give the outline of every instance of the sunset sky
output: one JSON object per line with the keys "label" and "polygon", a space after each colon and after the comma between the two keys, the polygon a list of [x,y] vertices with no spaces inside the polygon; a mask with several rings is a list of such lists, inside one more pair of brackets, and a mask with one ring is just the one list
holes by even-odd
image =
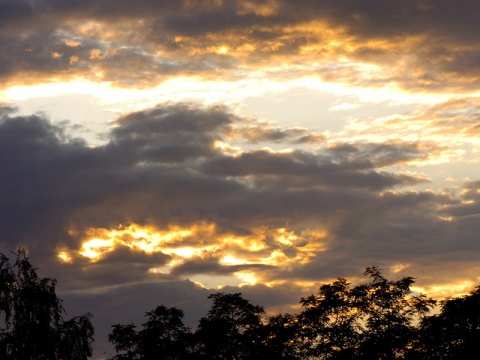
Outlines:
{"label": "sunset sky", "polygon": [[417,277],[414,290],[439,298],[466,293],[480,282],[480,41],[479,2],[470,0],[182,0],[0,0],[0,252],[7,253],[23,244],[42,275],[55,278],[69,316],[91,311],[94,315],[97,357],[114,355],[105,338],[113,323],[142,323],[144,313],[161,304],[182,308],[191,327],[209,308],[208,294],[216,291],[239,292],[271,313],[297,311],[299,299],[316,291],[318,285],[341,276],[355,283],[361,281],[364,267],[378,265],[387,278]]}

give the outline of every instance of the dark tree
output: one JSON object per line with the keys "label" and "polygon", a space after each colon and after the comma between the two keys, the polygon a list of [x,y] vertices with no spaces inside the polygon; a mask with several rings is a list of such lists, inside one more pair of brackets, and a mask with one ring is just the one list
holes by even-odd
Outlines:
{"label": "dark tree", "polygon": [[208,297],[213,300],[212,308],[200,320],[194,335],[182,323],[183,311],[161,306],[146,314],[148,320],[138,332],[134,325],[114,325],[109,338],[119,353],[113,360],[181,359],[196,360],[216,359],[229,360],[271,359],[302,360],[345,360],[398,359],[413,360],[458,359],[480,360],[480,287],[475,288],[469,295],[442,301],[439,313],[429,316],[430,310],[437,304],[434,300],[412,293],[413,278],[405,277],[395,281],[387,280],[376,267],[366,269],[365,274],[370,282],[352,287],[345,279],[339,278],[331,283],[320,285],[318,293],[301,299],[302,311],[297,314],[283,314],[265,318],[263,307],[253,305],[239,294],[214,293]]}
{"label": "dark tree", "polygon": [[441,312],[435,315],[426,318],[422,321],[421,328],[421,332],[418,343],[416,345],[416,358],[421,359],[466,359],[473,360],[480,359],[480,287],[475,287],[468,295],[456,298],[450,298],[446,299],[441,302]]}
{"label": "dark tree", "polygon": [[411,286],[414,282],[413,277],[405,277],[396,281],[389,281],[383,277],[378,267],[366,268],[364,275],[370,277],[371,281],[368,285],[359,286],[353,289],[353,295],[356,299],[356,308],[360,309],[361,319],[360,324],[364,324],[361,334],[361,340],[357,358],[362,359],[380,358],[385,359],[403,359],[417,338],[417,323],[423,319],[435,305],[435,301],[423,295],[413,296]]}
{"label": "dark tree", "polygon": [[184,315],[183,311],[174,307],[168,308],[162,305],[149,312],[145,313],[149,321],[142,325],[143,329],[139,333],[139,346],[144,354],[142,360],[167,359],[165,360],[185,359],[187,354],[186,344],[188,340],[189,329],[184,326],[182,319]]}
{"label": "dark tree", "polygon": [[112,333],[108,335],[108,340],[114,345],[117,352],[122,352],[111,359],[114,360],[162,360],[189,359],[190,330],[184,326],[182,319],[184,315],[183,311],[174,307],[168,308],[162,305],[147,313],[146,312],[147,322],[142,325],[142,329],[137,332],[134,324],[125,325],[113,325]]}
{"label": "dark tree", "polygon": [[64,310],[60,300],[56,295],[55,290],[56,280],[49,278],[40,278],[37,274],[36,269],[31,265],[24,249],[19,249],[16,254],[17,258],[13,266],[4,254],[0,254],[0,316],[4,317],[0,319],[0,358],[11,360],[61,360],[65,359],[80,360],[86,359],[92,355],[92,346],[94,330],[90,321],[91,314],[76,317],[68,321],[63,320]]}
{"label": "dark tree", "polygon": [[301,303],[304,309],[298,316],[300,327],[297,335],[301,340],[303,344],[301,348],[301,355],[306,358],[311,357],[317,359],[349,359],[353,357],[359,345],[360,337],[360,329],[359,320],[361,315],[358,310],[357,299],[346,280],[342,278],[339,278],[331,284],[325,284],[320,286],[318,294],[301,299]]}
{"label": "dark tree", "polygon": [[86,315],[76,316],[69,320],[63,322],[60,327],[59,359],[65,360],[72,359],[76,359],[80,360],[92,356],[92,345],[94,333],[94,329],[90,320],[92,316],[89,312]]}
{"label": "dark tree", "polygon": [[301,326],[296,316],[289,314],[280,314],[269,317],[265,322],[262,327],[258,329],[257,336],[262,344],[262,358],[267,359],[286,359],[291,360],[302,359],[300,356],[303,343],[299,335],[301,332]]}
{"label": "dark tree", "polygon": [[253,359],[257,359],[262,350],[263,346],[261,341],[258,337],[259,330],[262,326],[261,318],[264,312],[263,307],[254,305],[242,297],[240,293],[230,294],[220,293],[216,293],[209,296],[213,300],[213,304],[207,315],[200,319],[199,325],[195,335],[197,357],[203,359],[224,359],[228,360]]}
{"label": "dark tree", "polygon": [[370,278],[371,282],[351,288],[345,279],[340,278],[331,284],[321,285],[318,295],[312,295],[300,301],[305,309],[299,314],[301,329],[298,334],[304,343],[303,356],[321,359],[404,359],[408,351],[412,348],[418,334],[416,324],[424,318],[431,308],[435,305],[435,301],[422,296],[413,296],[411,289],[414,279],[408,276],[397,281],[389,281],[383,277],[378,267],[366,268],[365,275]]}
{"label": "dark tree", "polygon": [[113,344],[115,349],[119,354],[115,355],[111,360],[135,360],[140,358],[138,346],[138,335],[136,331],[136,326],[133,324],[124,325],[116,324],[112,326],[113,330],[108,336],[108,341]]}

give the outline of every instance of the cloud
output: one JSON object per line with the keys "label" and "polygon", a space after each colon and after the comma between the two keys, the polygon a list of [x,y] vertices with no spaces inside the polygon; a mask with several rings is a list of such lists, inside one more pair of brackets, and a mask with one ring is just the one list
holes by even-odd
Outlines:
{"label": "cloud", "polygon": [[253,269],[259,271],[265,270],[269,265],[257,264],[227,265],[220,264],[217,258],[211,257],[203,258],[199,257],[187,261],[173,268],[171,272],[172,275],[181,276],[185,276],[197,274],[223,275],[227,274],[231,274],[245,270]]}
{"label": "cloud", "polygon": [[[307,129],[273,129],[282,135],[274,143],[277,149],[257,147],[244,125],[268,131],[272,129],[256,119],[246,120],[219,106],[204,107],[186,103],[164,103],[152,108],[123,115],[113,122],[107,143],[93,147],[69,134],[72,123],[54,123],[41,114],[22,116],[10,108],[2,108],[0,123],[0,163],[4,176],[0,177],[0,242],[5,249],[12,249],[21,244],[27,245],[33,262],[59,280],[59,291],[80,309],[89,303],[97,313],[110,304],[119,310],[130,300],[141,313],[160,303],[173,304],[185,294],[170,287],[186,286],[191,296],[205,295],[208,291],[189,282],[222,279],[231,287],[225,289],[244,291],[262,304],[284,311],[291,309],[291,296],[282,300],[288,283],[300,292],[310,290],[316,282],[361,273],[365,266],[376,265],[393,270],[397,264],[410,264],[403,271],[419,277],[419,287],[430,288],[457,281],[476,281],[475,265],[479,249],[477,244],[479,204],[478,181],[454,184],[457,188],[438,190],[413,189],[426,182],[425,176],[403,172],[406,164],[430,157],[437,148],[413,141],[376,143],[362,140],[357,142],[295,143],[298,137],[314,135]],[[126,315],[115,320],[108,314],[99,314],[99,321],[130,322]],[[442,275],[433,279],[421,279],[424,273]],[[455,275],[444,270],[451,265],[456,267]],[[91,295],[103,300],[93,306]],[[184,310],[193,309],[189,302]]]}
{"label": "cloud", "polygon": [[[153,86],[173,75],[194,74],[209,77],[235,78],[240,67],[252,70],[270,67],[274,64],[290,63],[294,69],[299,58],[303,64],[317,64],[318,74],[328,81],[344,81],[363,86],[382,86],[387,80],[412,91],[423,89],[434,91],[461,86],[467,88],[479,85],[471,78],[476,78],[479,71],[474,40],[479,29],[474,14],[475,4],[467,0],[457,2],[454,8],[443,1],[404,1],[386,6],[371,2],[358,3],[350,0],[317,2],[306,0],[292,4],[282,1],[204,1],[194,4],[188,1],[176,2],[142,0],[134,2],[92,1],[83,2],[71,1],[66,5],[59,1],[44,0],[32,2],[3,0],[0,4],[1,12],[0,50],[7,55],[1,58],[3,80],[21,81],[20,76],[26,72],[30,74],[30,79],[74,78],[80,76],[99,81],[111,81],[122,86]],[[346,60],[350,63],[347,67],[342,66],[333,71],[331,65]],[[374,69],[387,64],[390,68]]]}
{"label": "cloud", "polygon": [[240,155],[217,158],[207,163],[201,168],[203,172],[222,176],[251,177],[251,182],[266,188],[277,186],[289,188],[317,188],[325,186],[356,188],[363,188],[375,190],[402,184],[413,184],[424,180],[411,177],[394,175],[383,172],[378,172],[373,169],[373,164],[364,157],[359,156],[357,159],[344,161],[340,157],[320,155],[298,151],[283,153],[277,153],[265,150],[256,150],[249,152],[245,152]]}
{"label": "cloud", "polygon": [[[145,224],[150,222],[160,228],[170,224],[187,226],[200,221],[217,223],[219,228],[230,231],[250,231],[249,221],[262,223],[262,217],[267,217],[266,223],[279,224],[291,216],[291,208],[299,210],[299,216],[308,216],[326,212],[313,203],[334,197],[336,192],[348,186],[353,193],[355,188],[382,189],[414,181],[403,176],[376,171],[373,163],[364,160],[363,155],[355,160],[356,149],[350,149],[349,160],[341,159],[346,155],[337,148],[318,155],[303,151],[280,153],[255,150],[232,157],[221,153],[214,145],[217,140],[225,140],[237,118],[218,107],[204,109],[181,105],[166,105],[124,116],[118,119],[111,133],[111,141],[104,146],[90,148],[81,140],[68,138],[60,125],[54,125],[40,115],[24,116],[4,115],[0,129],[2,155],[0,159],[7,175],[1,178],[1,186],[5,193],[2,199],[5,241],[18,243],[34,237],[40,228],[46,237],[62,239],[57,241],[68,248],[76,246],[89,228],[111,228],[129,221]],[[295,194],[282,193],[285,186],[297,189]],[[251,187],[242,178],[251,177],[250,183],[259,185]],[[67,232],[73,228],[77,233]]]}
{"label": "cloud", "polygon": [[[424,157],[426,153],[416,144],[340,144],[317,150],[290,150],[285,152],[261,149],[249,150],[230,155],[214,145],[219,141],[229,141],[241,119],[216,106],[205,108],[184,104],[163,104],[154,108],[122,116],[114,124],[107,144],[93,148],[81,140],[69,138],[61,125],[54,125],[40,115],[23,116],[7,113],[0,122],[1,164],[8,176],[2,177],[0,186],[5,193],[1,201],[3,235],[0,240],[12,246],[27,241],[34,251],[40,251],[47,240],[51,247],[42,251],[51,254],[59,249],[78,252],[82,243],[95,235],[92,229],[106,229],[95,236],[107,236],[109,230],[132,223],[167,231],[172,225],[187,229],[202,223],[215,225],[215,230],[205,230],[205,236],[212,238],[203,244],[214,244],[223,236],[253,236],[260,227],[269,227],[273,230],[287,227],[300,241],[311,241],[301,233],[307,229],[325,229],[332,237],[327,247],[350,238],[376,238],[378,230],[384,238],[393,225],[388,225],[383,235],[377,224],[391,224],[388,217],[406,216],[403,209],[419,208],[421,213],[435,214],[431,208],[460,201],[426,192],[410,195],[401,191],[402,187],[425,182],[425,178],[382,169],[387,166],[391,168],[411,160]],[[133,244],[132,235],[125,234],[118,248],[96,263],[96,267],[116,266],[121,260],[138,263],[138,272],[167,264],[172,255],[166,253],[153,264],[146,258],[138,262],[124,245]],[[265,238],[261,238],[268,250],[256,259],[267,259],[274,250],[295,254],[297,244],[290,248],[267,245]],[[184,237],[173,247],[193,245],[198,241],[194,236]],[[415,224],[420,216],[408,217],[402,222]],[[247,256],[235,247],[230,250],[238,256]],[[232,268],[220,267],[214,260],[218,270],[230,272]],[[201,265],[194,262],[184,263],[182,267]],[[467,204],[458,203],[459,208],[468,210]],[[435,215],[426,222],[436,224]],[[355,233],[344,233],[353,226]],[[373,220],[371,229],[366,225]]]}
{"label": "cloud", "polygon": [[245,119],[246,125],[239,127],[237,135],[252,143],[256,144],[262,142],[269,142],[267,143],[277,142],[282,143],[290,141],[296,143],[321,141],[326,139],[325,135],[307,133],[307,130],[299,127],[295,127],[284,129],[276,127],[274,125],[266,123],[252,123]]}
{"label": "cloud", "polygon": [[213,107],[206,111],[199,110],[186,105],[181,106],[164,106],[148,111],[142,111],[119,118],[116,122],[116,126],[112,131],[112,140],[109,146],[109,150],[124,158],[131,157],[137,161],[146,161],[162,163],[181,162],[191,158],[208,157],[215,153],[214,144],[222,130],[227,133],[229,124],[233,121],[232,115],[227,114],[221,107]]}
{"label": "cloud", "polygon": [[[365,266],[378,265],[391,277],[410,275],[418,277],[418,289],[436,295],[462,291],[453,285],[478,283],[479,183],[477,179],[438,184],[454,171],[456,180],[472,175],[463,169],[478,166],[480,124],[477,92],[479,76],[477,3],[471,1],[419,0],[389,2],[342,0],[331,1],[233,0],[170,1],[0,0],[0,79],[3,90],[15,85],[56,83],[69,94],[94,89],[84,84],[97,83],[97,93],[118,94],[133,111],[116,117],[102,143],[94,146],[74,136],[76,124],[51,120],[45,113],[22,115],[12,107],[0,106],[0,247],[6,251],[24,244],[41,273],[59,279],[58,289],[71,313],[93,311],[100,341],[107,349],[105,335],[113,323],[143,322],[142,314],[161,303],[185,309],[190,327],[208,310],[207,294],[221,284],[224,291],[239,292],[272,312],[294,311],[300,297],[316,291],[314,284],[344,276],[357,283]],[[270,99],[275,109],[264,113],[278,114],[288,126],[238,115],[241,99],[280,92]],[[146,109],[139,109],[150,95],[188,99],[229,99],[231,107],[168,102]],[[344,128],[330,132],[289,125],[302,120],[310,110],[309,125],[322,127],[347,122]],[[28,98],[29,88],[18,88],[24,99]],[[83,84],[82,89],[69,90],[72,84]]]}
{"label": "cloud", "polygon": [[342,111],[355,109],[361,106],[360,104],[347,103],[345,102],[343,103],[331,106],[328,110],[331,111]]}

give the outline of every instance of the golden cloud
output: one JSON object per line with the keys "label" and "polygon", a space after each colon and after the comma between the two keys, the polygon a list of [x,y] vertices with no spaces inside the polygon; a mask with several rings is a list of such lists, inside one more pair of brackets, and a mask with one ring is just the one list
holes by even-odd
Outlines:
{"label": "golden cloud", "polygon": [[[144,226],[133,224],[118,227],[114,229],[96,228],[88,229],[83,237],[80,248],[75,251],[62,249],[57,254],[59,260],[65,263],[73,263],[79,256],[87,259],[92,262],[97,262],[121,247],[127,247],[134,251],[149,253],[162,253],[170,256],[170,260],[163,266],[151,268],[150,273],[169,273],[174,268],[192,260],[197,261],[212,260],[223,266],[244,266],[248,265],[263,266],[271,266],[286,270],[296,266],[305,265],[314,259],[319,253],[327,250],[326,231],[305,231],[298,233],[286,228],[258,228],[253,230],[251,235],[240,236],[231,234],[217,233],[215,224],[209,223],[199,223],[188,227],[173,227],[163,230],[150,226]],[[253,284],[259,281],[269,282],[260,268],[240,269],[233,274],[244,283]]]}

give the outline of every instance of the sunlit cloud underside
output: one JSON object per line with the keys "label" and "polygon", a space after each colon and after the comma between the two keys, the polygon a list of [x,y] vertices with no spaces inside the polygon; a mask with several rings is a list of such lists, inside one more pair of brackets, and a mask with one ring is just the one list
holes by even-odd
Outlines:
{"label": "sunlit cloud underside", "polygon": [[[126,247],[136,252],[153,253],[161,253],[169,256],[169,260],[160,267],[150,267],[149,272],[155,274],[168,274],[175,268],[185,264],[189,261],[212,262],[224,267],[226,273],[233,273],[232,279],[236,284],[245,285],[253,285],[260,282],[270,286],[282,282],[282,278],[277,280],[268,279],[264,266],[276,268],[283,271],[306,264],[327,248],[325,239],[328,234],[324,231],[308,231],[297,234],[285,228],[269,229],[256,229],[250,236],[243,236],[216,233],[216,228],[214,224],[200,223],[188,228],[172,227],[167,230],[160,230],[153,227],[134,225],[120,226],[115,229],[88,229],[80,249],[74,250],[61,249],[58,253],[58,258],[65,263],[72,263],[80,257],[86,258],[91,262],[97,262],[103,259],[120,248]],[[206,270],[207,275],[211,278],[209,283],[215,283],[219,286],[230,285],[225,282],[225,277]],[[214,280],[215,276],[221,277],[220,283]],[[238,268],[238,271],[228,269],[228,267]]]}

